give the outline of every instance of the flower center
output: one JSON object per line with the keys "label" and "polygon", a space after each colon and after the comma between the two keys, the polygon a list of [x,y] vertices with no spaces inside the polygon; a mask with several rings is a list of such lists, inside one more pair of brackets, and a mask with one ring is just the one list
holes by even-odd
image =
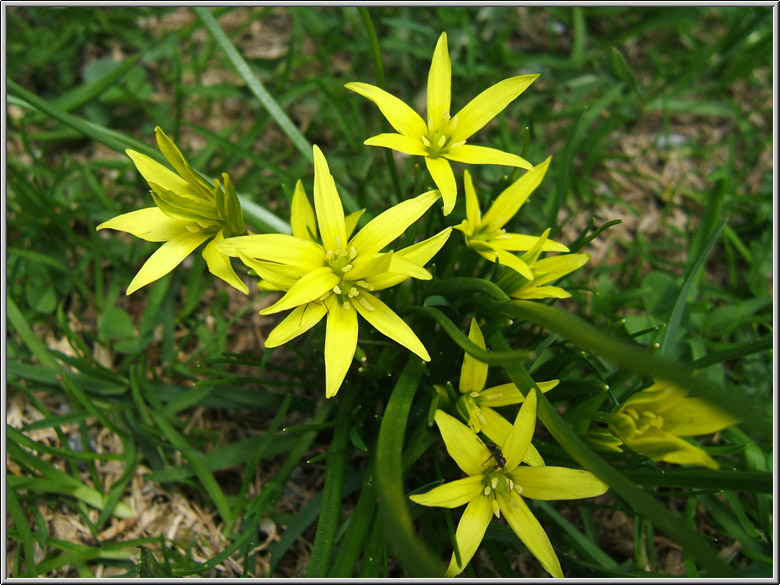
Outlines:
{"label": "flower center", "polygon": [[515,484],[510,475],[503,468],[493,467],[484,472],[483,487],[483,495],[491,498],[491,504],[494,515],[498,518],[500,517],[500,509],[496,498],[496,494],[500,494],[508,499],[512,493],[522,494],[523,490],[519,484]]}
{"label": "flower center", "polygon": [[479,392],[471,392],[461,396],[456,403],[456,407],[461,414],[468,420],[468,424],[472,432],[479,433],[483,427],[487,425],[487,421],[482,413],[478,404],[480,396]]}
{"label": "flower center", "polygon": [[374,291],[374,286],[364,280],[350,281],[345,277],[353,268],[352,264],[358,253],[353,246],[347,250],[338,248],[326,251],[326,260],[333,271],[341,280],[332,290],[321,297],[321,301],[333,294],[339,297],[339,301],[344,309],[349,310],[354,302],[358,302],[369,311],[375,310],[365,296],[361,296],[361,291]]}
{"label": "flower center", "polygon": [[463,145],[466,140],[455,143],[451,143],[452,134],[456,128],[458,119],[457,115],[451,119],[448,111],[444,111],[438,121],[431,117],[428,120],[428,134],[421,137],[421,139],[428,152],[428,157],[435,159],[442,155]]}

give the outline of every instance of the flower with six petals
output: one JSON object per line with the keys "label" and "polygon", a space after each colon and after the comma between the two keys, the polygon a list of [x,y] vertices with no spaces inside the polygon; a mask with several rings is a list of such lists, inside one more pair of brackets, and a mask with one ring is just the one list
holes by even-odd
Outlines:
{"label": "flower with six petals", "polygon": [[534,166],[520,156],[492,148],[468,144],[466,142],[531,85],[539,74],[520,75],[506,79],[485,90],[473,99],[454,116],[450,116],[451,88],[451,65],[447,45],[447,35],[443,31],[436,46],[428,76],[427,95],[427,122],[403,101],[378,87],[360,82],[349,82],[344,86],[375,103],[397,133],[384,133],[367,139],[363,144],[390,148],[411,155],[423,156],[434,182],[442,195],[445,216],[449,214],[455,205],[457,192],[455,177],[449,161],[477,164],[494,164],[518,167],[529,170]]}
{"label": "flower with six petals", "polygon": [[466,426],[439,409],[434,416],[449,454],[468,477],[443,484],[423,494],[410,495],[410,499],[421,505],[454,508],[467,504],[455,532],[460,559],[453,553],[446,575],[453,576],[461,573],[474,555],[493,516],[500,517],[502,513],[511,528],[547,572],[555,577],[563,576],[557,556],[543,528],[526,503],[524,498],[544,500],[575,499],[597,496],[605,492],[609,487],[587,471],[551,466],[529,466],[521,465],[531,441],[536,421],[536,391],[531,389],[520,409],[510,432],[500,448],[504,461],[496,461],[495,454]]}
{"label": "flower with six petals", "polygon": [[158,147],[177,173],[143,154],[130,149],[126,152],[148,183],[156,206],[142,209],[118,216],[100,224],[96,229],[113,229],[126,232],[148,241],[165,242],[144,264],[128,286],[127,295],[167,274],[205,241],[210,240],[202,252],[210,272],[245,294],[249,291],[233,269],[227,256],[217,251],[217,244],[226,237],[237,236],[244,232],[243,214],[232,181],[227,173],[222,174],[224,190],[217,178],[212,186],[192,169],[174,143],[159,126],[155,130]]}
{"label": "flower with six petals", "polygon": [[[469,171],[464,171],[464,177],[466,204],[466,219],[455,228],[463,232],[467,245],[488,260],[511,268],[529,280],[533,280],[534,274],[525,261],[511,252],[530,250],[540,241],[540,237],[514,233],[506,233],[504,226],[516,215],[520,208],[542,181],[550,162],[549,158],[525,174],[501,193],[483,216],[480,210],[476,193]],[[562,244],[545,238],[540,251],[569,252],[568,248]]]}
{"label": "flower with six petals", "polygon": [[633,395],[611,413],[609,421],[609,430],[631,449],[655,460],[671,463],[701,465],[711,469],[718,469],[718,463],[701,448],[686,441],[680,437],[710,434],[737,423],[740,420],[702,398],[688,396],[685,390],[667,381],[661,381]]}
{"label": "flower with six petals", "polygon": [[334,397],[343,382],[357,347],[359,314],[380,332],[394,340],[425,360],[430,361],[428,352],[409,326],[374,294],[409,278],[430,279],[432,275],[423,267],[445,243],[451,231],[451,227],[426,240],[395,252],[381,251],[424,214],[440,196],[437,190],[430,191],[392,207],[372,220],[352,237],[357,219],[353,214],[346,222],[341,201],[324,156],[318,147],[314,145],[314,210],[310,204],[301,186],[297,186],[293,201],[291,223],[293,234],[259,234],[226,239],[218,245],[222,253],[239,257],[273,288],[286,293],[272,305],[262,310],[260,314],[270,314],[293,309],[266,338],[266,347],[279,346],[309,330],[327,315],[325,345],[326,397]]}

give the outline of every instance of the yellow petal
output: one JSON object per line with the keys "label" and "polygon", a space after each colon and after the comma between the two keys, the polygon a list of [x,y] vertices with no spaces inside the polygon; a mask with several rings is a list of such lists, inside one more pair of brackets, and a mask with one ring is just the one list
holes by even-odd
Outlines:
{"label": "yellow petal", "polygon": [[465,231],[466,235],[473,235],[477,229],[482,224],[481,213],[478,200],[469,171],[465,169],[464,174],[464,186],[466,209],[466,217],[467,227]]}
{"label": "yellow petal", "polygon": [[352,299],[352,304],[361,316],[365,319],[381,333],[405,347],[426,361],[430,361],[430,356],[420,340],[403,320],[378,298],[366,292],[361,292],[359,297]]}
{"label": "yellow petal", "polygon": [[[529,250],[535,246],[540,238],[537,236],[513,233],[504,233],[490,239],[490,245],[495,249],[501,249],[509,251],[525,251]],[[545,239],[542,245],[542,251],[563,252],[569,252],[569,249],[564,245],[553,240]]]}
{"label": "yellow petal", "polygon": [[182,194],[187,193],[192,194],[193,190],[185,180],[169,169],[148,156],[128,148],[125,152],[133,161],[137,169],[148,183],[156,183],[171,191]]}
{"label": "yellow petal", "polygon": [[718,463],[702,449],[686,441],[681,438],[659,429],[649,429],[641,435],[630,439],[622,437],[626,446],[637,452],[657,461],[664,461],[677,464],[700,465],[712,469],[718,469]]}
{"label": "yellow petal", "polygon": [[[536,285],[543,285],[558,279],[576,270],[588,262],[591,258],[591,254],[562,254],[553,257],[545,258],[536,262],[533,268],[537,278],[534,283]],[[539,275],[544,275],[540,278],[539,279]]]}
{"label": "yellow petal", "polygon": [[427,117],[433,119],[435,129],[442,120],[442,114],[449,114],[451,95],[451,63],[448,51],[446,32],[442,32],[438,40],[433,56],[427,83]]}
{"label": "yellow petal", "polygon": [[168,161],[185,181],[189,183],[191,190],[198,195],[207,194],[212,191],[212,186],[196,173],[192,169],[176,145],[164,132],[158,125],[155,132],[158,147]]}
{"label": "yellow petal", "polygon": [[413,139],[420,140],[423,135],[427,134],[427,126],[425,122],[416,112],[400,99],[377,87],[369,84],[358,82],[345,83],[346,88],[366,98],[375,103],[387,120],[396,131]]}
{"label": "yellow petal", "polygon": [[546,533],[527,505],[519,495],[513,494],[507,499],[502,494],[497,494],[497,500],[507,522],[515,533],[548,573],[554,577],[562,578],[563,574],[558,559]]}
{"label": "yellow petal", "polygon": [[439,429],[449,454],[459,467],[468,475],[481,475],[484,470],[483,464],[490,458],[491,454],[483,442],[465,425],[453,417],[438,409],[434,414],[434,419]]}
{"label": "yellow petal", "polygon": [[[461,393],[465,393],[482,390],[487,379],[488,371],[488,364],[478,360],[469,354],[465,352],[460,374],[459,389]],[[486,349],[484,337],[475,318],[472,318],[469,331],[468,338],[474,343],[482,349]]]}
{"label": "yellow petal", "polygon": [[[451,232],[452,228],[447,228],[435,236],[398,251],[394,253],[393,258],[402,257],[420,266],[426,264],[441,248],[447,240]],[[382,290],[400,283],[408,278],[407,274],[390,273],[386,273],[372,278],[369,281],[376,290]]]}
{"label": "yellow petal", "polygon": [[546,500],[563,500],[593,497],[604,494],[610,487],[588,471],[554,466],[536,467],[519,466],[511,474],[513,481],[523,488],[522,496],[533,499]]}
{"label": "yellow petal", "polygon": [[534,276],[534,272],[529,267],[521,258],[511,253],[501,249],[488,251],[479,249],[478,253],[492,263],[498,260],[499,264],[511,268],[528,280],[533,280]]}
{"label": "yellow petal", "polygon": [[154,242],[167,241],[182,233],[191,222],[172,219],[166,215],[156,207],[150,207],[120,215],[98,225],[96,229],[112,229],[126,232],[145,240]]}
{"label": "yellow petal", "polygon": [[443,156],[450,160],[470,164],[493,164],[497,165],[517,167],[529,170],[534,166],[528,161],[520,156],[497,149],[469,144],[465,144],[453,149],[444,151]]}
{"label": "yellow petal", "polygon": [[302,334],[310,329],[320,321],[327,311],[324,303],[307,303],[296,308],[279,323],[269,334],[265,341],[265,347],[277,347],[284,344]]}
{"label": "yellow petal", "polygon": [[271,262],[255,260],[248,257],[239,251],[238,256],[243,263],[249,268],[255,271],[258,277],[262,279],[264,286],[271,284],[271,290],[288,291],[307,271],[302,271],[296,268]]}
{"label": "yellow petal", "polygon": [[[521,403],[526,399],[513,383],[507,383],[483,390],[480,394],[479,406],[484,406],[497,407]],[[559,384],[559,379],[546,382],[538,382],[537,385],[543,393],[548,391]]]}
{"label": "yellow petal", "polygon": [[493,515],[491,499],[481,495],[469,503],[460,519],[456,533],[456,537],[461,563],[457,563],[457,557],[453,554],[445,576],[450,577],[460,574],[473,557],[482,540]]}
{"label": "yellow petal", "polygon": [[509,471],[514,470],[521,462],[531,441],[536,425],[536,410],[537,402],[536,391],[532,388],[528,393],[518,413],[510,433],[504,442],[501,447],[506,460],[505,468]]}
{"label": "yellow petal", "polygon": [[541,455],[531,442],[528,448],[524,457],[523,462],[531,466],[544,466],[545,463]]}
{"label": "yellow petal", "polygon": [[317,226],[314,211],[310,203],[303,187],[302,182],[298,180],[295,187],[291,207],[291,225],[292,235],[298,238],[316,241],[317,237]]}
{"label": "yellow petal", "polygon": [[389,270],[392,262],[393,253],[378,253],[374,254],[366,254],[357,256],[351,263],[352,269],[344,275],[344,280],[355,281],[367,278],[375,274],[380,274]]}
{"label": "yellow petal", "polygon": [[351,238],[360,218],[366,210],[362,209],[351,213],[345,217],[345,222],[346,228],[347,238]]}
{"label": "yellow petal", "polygon": [[202,255],[207,262],[208,268],[211,273],[247,295],[249,291],[246,285],[237,275],[230,262],[229,257],[219,252],[216,247],[216,244],[224,239],[221,229],[204,249]]}
{"label": "yellow petal", "polygon": [[458,123],[451,137],[451,142],[459,142],[467,139],[483,127],[526,89],[537,78],[538,74],[513,77],[502,81],[485,90],[468,103],[457,115]]}
{"label": "yellow petal", "polygon": [[346,249],[347,242],[345,218],[341,201],[333,178],[330,172],[325,158],[318,146],[314,145],[314,204],[316,211],[317,221],[323,245],[326,250]]}
{"label": "yellow petal", "polygon": [[364,145],[389,148],[413,156],[427,156],[427,150],[420,139],[409,137],[405,135],[393,133],[383,133],[364,140]]}
{"label": "yellow petal", "polygon": [[406,200],[390,208],[373,219],[358,232],[352,239],[349,245],[355,248],[358,255],[377,253],[403,233],[407,228],[421,217],[439,197],[439,193],[436,189],[422,194],[412,199]]}
{"label": "yellow petal", "polygon": [[161,246],[144,264],[128,286],[127,295],[131,294],[140,288],[160,278],[169,272],[184,260],[190,253],[211,236],[208,232],[200,231],[194,233],[185,230]]}
{"label": "yellow petal", "polygon": [[326,398],[330,398],[336,395],[347,373],[355,353],[357,345],[358,330],[357,313],[350,305],[348,309],[343,308],[337,297],[332,296],[326,299],[328,312],[326,330],[325,346],[326,386]]}
{"label": "yellow petal", "polygon": [[314,270],[324,265],[325,261],[325,254],[321,246],[309,240],[302,239],[286,234],[254,234],[256,235],[241,236],[225,239],[217,245],[219,252],[232,256],[238,256],[239,252],[251,258],[304,267]]}
{"label": "yellow petal", "polygon": [[550,286],[532,287],[522,288],[509,294],[513,298],[523,300],[537,300],[549,298],[570,298],[571,294],[561,287]]}
{"label": "yellow petal", "polygon": [[393,254],[392,261],[388,272],[399,274],[422,280],[429,280],[433,278],[430,272],[416,263],[396,254]]}
{"label": "yellow petal", "polygon": [[480,475],[476,475],[449,482],[434,488],[426,493],[410,495],[409,499],[420,505],[452,508],[456,508],[469,502],[482,494],[484,488],[483,483],[483,477]]}
{"label": "yellow petal", "polygon": [[489,231],[497,230],[503,227],[509,220],[513,218],[520,208],[542,181],[550,164],[551,157],[548,157],[545,161],[526,173],[519,179],[513,183],[500,194],[483,217],[483,223]]}
{"label": "yellow petal", "polygon": [[443,212],[445,216],[451,212],[455,205],[457,193],[457,187],[453,171],[448,161],[444,158],[439,158],[433,159],[426,157],[425,159],[426,165],[442,197],[444,205]]}
{"label": "yellow petal", "polygon": [[686,397],[671,409],[666,411],[663,416],[664,422],[664,430],[679,436],[693,436],[713,433],[739,422],[740,420],[721,408],[716,407],[705,399],[693,397]]}
{"label": "yellow petal", "polygon": [[339,276],[335,274],[329,266],[325,266],[313,271],[305,275],[292,286],[282,298],[272,305],[261,310],[259,314],[266,315],[271,314],[290,309],[309,302],[317,300],[336,286],[342,280]]}

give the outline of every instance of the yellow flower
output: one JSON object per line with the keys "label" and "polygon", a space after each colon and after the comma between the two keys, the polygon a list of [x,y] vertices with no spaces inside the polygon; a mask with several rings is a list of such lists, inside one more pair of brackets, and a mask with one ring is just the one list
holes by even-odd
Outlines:
{"label": "yellow flower", "polygon": [[544,530],[523,498],[544,500],[573,499],[597,496],[605,492],[609,487],[587,471],[551,466],[521,466],[531,441],[535,426],[537,397],[535,390],[530,390],[505,441],[500,447],[500,454],[493,446],[493,452],[467,427],[442,411],[436,411],[435,419],[449,454],[468,477],[443,484],[424,494],[410,496],[411,500],[421,505],[453,508],[467,504],[456,530],[456,538],[461,560],[459,565],[453,552],[446,574],[452,576],[461,573],[474,555],[493,515],[499,518],[502,512],[511,528],[547,572],[556,578],[563,576],[557,556]]}
{"label": "yellow flower", "polygon": [[223,172],[224,190],[216,178],[212,186],[192,169],[176,146],[157,126],[155,130],[158,147],[178,174],[143,154],[129,149],[125,151],[148,183],[156,206],[120,215],[97,226],[97,230],[108,228],[126,232],[148,241],[165,242],[144,264],[128,286],[127,295],[169,273],[203,242],[210,240],[202,253],[211,273],[247,295],[248,289],[235,273],[228,257],[218,252],[216,245],[226,237],[237,236],[244,232],[243,214],[233,185],[228,174]]}
{"label": "yellow flower", "polygon": [[[470,173],[465,170],[464,177],[467,218],[455,228],[463,232],[467,245],[489,261],[496,262],[511,268],[529,280],[533,280],[534,275],[526,262],[512,252],[531,250],[540,240],[540,237],[514,233],[506,233],[504,227],[516,214],[544,177],[550,162],[549,158],[537,166],[507,188],[497,197],[486,213],[482,216]],[[568,248],[557,242],[545,239],[542,243],[541,251],[569,252]]]}
{"label": "yellow flower", "polygon": [[[525,398],[513,382],[485,388],[488,372],[488,365],[465,353],[459,381],[459,390],[462,395],[456,403],[456,409],[474,433],[483,432],[492,442],[503,445],[513,426],[502,416],[496,412],[494,408],[523,402]],[[476,319],[472,319],[468,338],[482,349],[486,349],[484,338]],[[534,446],[530,443],[524,461],[530,465],[544,465],[544,461]],[[540,390],[546,392],[558,385],[559,379],[537,383]]]}
{"label": "yellow flower", "polygon": [[445,243],[451,231],[451,227],[430,238],[396,252],[380,252],[426,212],[440,196],[437,190],[430,191],[392,207],[375,218],[352,237],[358,214],[345,218],[341,201],[324,156],[318,147],[314,145],[314,206],[313,210],[299,182],[293,198],[291,224],[293,234],[262,234],[226,239],[218,245],[221,252],[240,258],[274,289],[287,291],[276,303],[262,310],[260,314],[271,314],[290,309],[294,309],[268,336],[265,345],[270,348],[282,345],[313,327],[327,314],[325,346],[326,397],[334,397],[343,382],[357,347],[358,313],[380,332],[429,362],[429,354],[409,326],[373,293],[400,283],[408,278],[431,279],[431,274],[423,267]]}
{"label": "yellow flower", "polygon": [[445,216],[449,214],[455,205],[457,190],[455,178],[448,160],[472,164],[497,164],[532,169],[533,165],[521,157],[492,148],[465,143],[533,83],[539,74],[521,75],[506,79],[485,90],[472,100],[454,116],[450,117],[451,85],[451,64],[448,52],[446,33],[442,33],[435,48],[427,83],[427,122],[404,102],[376,86],[359,82],[349,82],[344,86],[375,103],[397,133],[383,133],[366,140],[364,144],[390,148],[407,154],[423,156],[432,178],[442,195]]}
{"label": "yellow flower", "polygon": [[524,300],[535,300],[547,298],[567,298],[572,295],[562,288],[555,286],[548,286],[548,284],[570,273],[584,265],[591,258],[590,254],[580,253],[561,254],[556,256],[538,259],[547,244],[550,227],[537,240],[529,250],[518,259],[531,271],[530,279],[527,274],[521,274],[516,270],[505,272],[499,279],[497,283],[512,298]]}
{"label": "yellow flower", "polygon": [[702,465],[711,469],[718,469],[718,463],[702,449],[679,437],[712,434],[740,421],[736,417],[701,398],[687,396],[687,392],[667,381],[661,381],[633,395],[620,406],[614,409],[609,420],[609,430],[631,449],[655,460],[678,464]]}

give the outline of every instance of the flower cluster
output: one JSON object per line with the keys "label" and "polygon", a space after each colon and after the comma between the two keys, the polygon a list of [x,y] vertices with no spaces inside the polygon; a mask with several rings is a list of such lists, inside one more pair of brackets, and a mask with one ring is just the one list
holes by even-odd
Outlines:
{"label": "flower cluster", "polygon": [[[210,272],[245,294],[250,291],[231,263],[236,258],[257,281],[258,289],[282,294],[277,300],[259,312],[265,316],[290,311],[266,337],[265,347],[278,347],[298,337],[325,319],[325,398],[335,397],[344,382],[358,347],[359,316],[377,331],[427,362],[432,357],[411,326],[380,298],[381,292],[409,279],[430,280],[433,273],[426,268],[456,229],[462,233],[465,245],[488,263],[502,266],[495,283],[511,298],[522,300],[567,298],[569,293],[554,283],[583,265],[591,258],[549,238],[550,228],[538,235],[509,232],[506,228],[546,176],[551,157],[535,165],[519,155],[469,143],[473,136],[530,86],[539,75],[518,75],[492,85],[451,116],[451,68],[446,33],[441,34],[435,49],[427,81],[427,110],[425,118],[398,98],[376,86],[356,81],[344,86],[374,103],[396,131],[368,138],[364,143],[423,157],[436,189],[417,194],[382,212],[358,229],[363,210],[347,215],[326,158],[318,146],[313,146],[313,206],[299,179],[291,200],[290,233],[246,234],[240,202],[228,173],[210,182],[192,169],[176,146],[159,127],[155,130],[158,147],[174,171],[133,149],[126,152],[149,185],[155,206],[120,215],[97,226],[128,232],[144,240],[165,243],[146,261],[127,288],[127,295],[167,274],[204,242],[203,254]],[[446,573],[451,576],[461,573],[474,555],[493,516],[504,516],[510,527],[551,576],[562,577],[562,570],[548,537],[525,501],[583,498],[604,494],[608,486],[587,471],[548,466],[531,442],[536,421],[537,388],[524,396],[512,382],[488,387],[488,364],[465,354],[456,393],[451,384],[436,387],[440,404],[434,418],[450,455],[467,477],[409,497],[421,506],[466,507],[455,534],[457,547]],[[621,444],[658,461],[718,467],[710,455],[680,437],[711,433],[736,422],[734,418],[664,381],[633,395],[609,415],[608,428],[597,430],[592,439],[618,452]],[[511,166],[526,171],[487,205],[478,194],[469,170],[464,170],[465,218],[398,250],[390,247],[441,198],[445,218],[455,210],[458,188],[450,162]],[[486,350],[485,339],[475,317],[471,319],[468,337],[479,349]],[[520,404],[513,425],[495,409]],[[558,385],[558,379],[536,383],[538,391],[546,392]]]}

